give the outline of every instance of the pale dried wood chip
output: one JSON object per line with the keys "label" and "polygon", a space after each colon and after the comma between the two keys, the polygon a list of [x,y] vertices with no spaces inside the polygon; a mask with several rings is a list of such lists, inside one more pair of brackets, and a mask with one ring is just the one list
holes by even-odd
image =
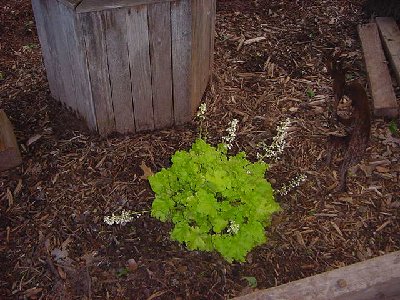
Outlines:
{"label": "pale dried wood chip", "polygon": [[266,40],[266,37],[257,37],[255,38],[249,39],[244,41],[244,45],[247,45],[258,42],[265,40]]}
{"label": "pale dried wood chip", "polygon": [[8,203],[9,209],[14,203],[14,199],[12,194],[9,188],[7,188],[7,192],[6,193],[8,201]]}
{"label": "pale dried wood chip", "polygon": [[391,221],[389,220],[385,222],[376,229],[376,232],[378,232],[384,229],[385,227],[391,223]]}

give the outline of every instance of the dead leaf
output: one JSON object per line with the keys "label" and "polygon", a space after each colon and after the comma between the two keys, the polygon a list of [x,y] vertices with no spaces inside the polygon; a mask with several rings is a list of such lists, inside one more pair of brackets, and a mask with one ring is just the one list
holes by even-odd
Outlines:
{"label": "dead leaf", "polygon": [[374,171],[374,166],[366,165],[360,164],[359,166],[360,168],[364,173],[366,177],[371,177],[372,175],[373,169]]}
{"label": "dead leaf", "polygon": [[149,176],[155,175],[154,174],[150,168],[146,165],[144,161],[142,161],[140,165],[140,167],[142,170],[144,174],[139,178],[144,179],[146,180]]}
{"label": "dead leaf", "polygon": [[67,276],[66,273],[61,267],[57,267],[57,270],[59,275],[61,279],[66,280]]}
{"label": "dead leaf", "polygon": [[37,134],[29,138],[26,144],[28,147],[38,141],[42,136],[41,134]]}
{"label": "dead leaf", "polygon": [[[25,291],[24,294],[27,298],[31,298],[35,296],[40,293],[43,289],[44,288],[33,287],[35,288],[31,288]],[[36,299],[36,298],[37,297],[33,298]]]}
{"label": "dead leaf", "polygon": [[377,166],[376,169],[376,171],[382,173],[386,173],[390,172],[390,169],[386,168],[387,167]]}
{"label": "dead leaf", "polygon": [[21,192],[22,188],[22,181],[23,180],[19,179],[18,183],[13,193],[14,195],[15,196],[16,196]]}

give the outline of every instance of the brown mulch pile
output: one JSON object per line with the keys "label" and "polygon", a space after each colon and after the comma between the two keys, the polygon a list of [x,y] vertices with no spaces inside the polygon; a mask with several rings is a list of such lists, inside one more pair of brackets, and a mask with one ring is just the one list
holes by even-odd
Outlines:
{"label": "brown mulch pile", "polygon": [[[140,166],[143,162],[155,172],[170,165],[169,157],[177,150],[189,148],[197,135],[197,123],[156,132],[101,138],[88,132],[83,123],[50,97],[29,0],[1,1],[0,54],[0,108],[4,109],[14,125],[24,162],[21,167],[0,174],[0,299],[224,299],[253,291],[244,277],[256,277],[258,289],[271,287],[400,249],[400,138],[389,131],[389,121],[374,118],[370,143],[363,161],[351,170],[346,193],[333,193],[338,181],[341,152],[334,160],[332,166],[324,164],[329,134],[344,130],[329,124],[328,108],[333,98],[330,79],[324,70],[323,57],[336,47],[342,50],[351,78],[357,78],[366,85],[366,77],[356,27],[364,18],[361,0],[247,1],[219,1],[217,7],[215,67],[212,82],[204,100],[208,105],[207,117],[209,141],[214,144],[220,141],[229,122],[234,118],[238,118],[240,128],[234,151],[245,150],[251,160],[255,160],[259,142],[271,142],[277,123],[289,117],[292,121],[286,149],[282,158],[272,164],[267,176],[274,187],[279,188],[298,174],[307,174],[307,181],[287,195],[276,197],[284,210],[275,217],[268,232],[269,242],[249,253],[246,263],[227,263],[218,254],[189,251],[168,237],[170,226],[151,218],[148,213],[154,196]],[[143,216],[124,226],[108,226],[103,221],[104,216],[124,209],[145,212]],[[339,106],[344,112],[351,106],[345,101]],[[137,262],[126,268],[129,259]]]}

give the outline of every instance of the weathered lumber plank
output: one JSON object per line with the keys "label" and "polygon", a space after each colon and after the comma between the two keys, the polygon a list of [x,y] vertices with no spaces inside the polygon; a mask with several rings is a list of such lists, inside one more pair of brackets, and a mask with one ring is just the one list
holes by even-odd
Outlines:
{"label": "weathered lumber plank", "polygon": [[148,14],[149,18],[150,47],[152,78],[153,104],[155,128],[163,128],[173,125],[172,85],[171,52],[171,24],[170,3],[168,2],[154,4],[149,6]]}
{"label": "weathered lumber plank", "polygon": [[63,35],[63,31],[60,19],[62,19],[61,12],[59,7],[60,3],[58,1],[50,0],[43,0],[47,3],[48,11],[48,15],[47,16],[51,25],[51,29],[49,28],[51,33],[52,41],[50,41],[52,47],[54,47],[55,53],[57,59],[56,74],[58,83],[59,91],[59,101],[68,107],[74,107],[72,102],[74,101],[68,94],[71,89],[73,85],[71,81],[70,71],[71,67],[68,61],[68,52],[67,47],[65,44],[65,39]]}
{"label": "weathered lumber plank", "polygon": [[202,16],[202,0],[191,0],[192,6],[192,35],[191,74],[192,74],[191,79],[192,79],[191,86],[191,105],[192,113],[195,113],[199,104],[201,100],[201,50],[202,52],[201,44]]}
{"label": "weathered lumber plank", "polygon": [[[49,79],[50,88],[52,97],[57,100],[64,103],[65,98],[65,94],[64,85],[61,75],[62,71],[61,66],[57,44],[56,36],[59,34],[55,32],[55,28],[52,23],[57,19],[52,12],[56,8],[55,5],[56,3],[51,0],[39,0],[37,3],[40,8],[44,28],[43,31],[46,38],[47,44],[43,46],[44,49],[48,49],[51,59],[50,58],[51,64],[48,70],[47,68],[48,76],[50,75],[52,79]],[[46,54],[46,50],[42,53]],[[37,31],[42,32],[42,29]]]}
{"label": "weathered lumber plank", "polygon": [[74,32],[72,26],[73,19],[73,15],[69,13],[70,8],[59,2],[58,5],[53,6],[57,9],[54,12],[57,17],[57,22],[52,24],[58,33],[59,38],[57,40],[59,52],[62,71],[62,77],[65,90],[65,95],[64,104],[68,105],[72,110],[77,111],[77,103],[76,99],[74,74],[73,65],[73,59],[71,55],[73,48],[70,41],[70,37]]}
{"label": "weathered lumber plank", "polygon": [[201,43],[201,59],[200,57],[201,65],[200,63],[201,69],[201,95],[198,100],[200,101],[203,94],[208,84],[210,76],[210,52],[211,42],[210,38],[211,34],[211,20],[212,0],[202,0],[201,11],[197,13],[202,14],[201,29],[201,39],[200,37]]}
{"label": "weathered lumber plank", "polygon": [[375,23],[369,23],[358,27],[359,34],[363,50],[366,67],[368,75],[369,83],[374,104],[374,112],[376,116],[390,117],[394,117],[398,115],[398,108],[394,92],[390,75],[381,44],[377,27]]}
{"label": "weathered lumber plank", "polygon": [[297,299],[306,300],[321,300],[325,299],[340,300],[362,300],[385,299],[399,299],[400,293],[400,250],[386,255],[317,275],[269,289],[259,291],[243,296],[235,298],[237,300],[276,300],[274,299],[287,300]]}
{"label": "weathered lumber plank", "polygon": [[22,159],[14,132],[11,123],[7,117],[4,111],[0,109],[0,172],[17,166],[22,163]]}
{"label": "weathered lumber plank", "polygon": [[77,16],[71,8],[65,11],[71,21],[70,28],[68,26],[66,33],[68,36],[67,42],[68,41],[71,60],[73,68],[73,79],[74,79],[76,103],[77,109],[80,114],[86,121],[89,128],[93,130],[97,130],[97,124],[94,105],[91,88],[91,85],[86,54],[85,42],[81,24]]}
{"label": "weathered lumber plank", "polygon": [[112,104],[110,83],[105,40],[105,31],[104,16],[102,12],[94,12],[89,14],[80,14],[79,18],[82,24],[85,41],[87,58],[91,83],[93,100],[94,104],[98,130],[101,135],[107,135],[115,130],[115,126],[114,113]]}
{"label": "weathered lumber plank", "polygon": [[215,36],[216,32],[215,32],[216,12],[216,0],[211,0],[210,20],[211,30],[209,38],[210,38],[210,49],[209,53],[210,57],[209,72],[210,80],[213,72],[214,54],[215,40]]}
{"label": "weathered lumber plank", "polygon": [[400,30],[396,22],[393,18],[383,17],[377,17],[376,22],[378,26],[379,31],[381,35],[383,45],[390,63],[396,76],[398,84],[400,84]]}
{"label": "weathered lumber plank", "polygon": [[49,25],[49,21],[47,15],[47,7],[45,2],[41,0],[32,0],[32,4],[33,10],[35,16],[36,26],[39,39],[41,45],[41,49],[44,63],[46,69],[47,77],[49,83],[49,87],[52,95],[55,99],[59,99],[58,96],[58,85],[56,73],[56,58],[52,47],[51,46],[51,38]]}
{"label": "weathered lumber plank", "polygon": [[132,91],[134,111],[136,130],[150,130],[154,129],[154,122],[152,96],[150,57],[149,50],[149,36],[147,18],[147,7],[145,6],[130,8],[127,17],[127,29],[128,51],[131,73]]}
{"label": "weathered lumber plank", "polygon": [[116,9],[104,11],[106,22],[106,41],[111,90],[111,96],[114,110],[116,130],[121,133],[135,132],[135,126],[132,100],[128,50],[127,39],[127,23],[126,21],[127,9]]}
{"label": "weathered lumber plank", "polygon": [[149,5],[163,2],[176,1],[174,0],[83,0],[77,7],[77,13],[86,12],[104,10],[117,8],[124,7],[128,7],[144,5]]}
{"label": "weathered lumber plank", "polygon": [[192,113],[190,92],[191,72],[190,68],[191,58],[192,37],[191,34],[192,14],[190,2],[185,0],[180,0],[171,3],[172,44],[173,89],[174,120],[176,124],[182,124],[191,120]]}

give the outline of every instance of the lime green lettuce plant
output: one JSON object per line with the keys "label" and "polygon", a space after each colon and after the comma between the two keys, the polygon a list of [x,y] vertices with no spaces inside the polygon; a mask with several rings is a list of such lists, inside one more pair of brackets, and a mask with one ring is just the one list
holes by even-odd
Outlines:
{"label": "lime green lettuce plant", "polygon": [[174,226],[171,232],[172,239],[185,244],[191,250],[212,251],[217,250],[228,262],[237,261],[243,262],[248,252],[256,246],[266,242],[265,228],[269,225],[272,214],[280,209],[279,205],[275,202],[272,186],[264,177],[268,165],[261,161],[254,163],[247,160],[245,153],[241,152],[234,156],[227,155],[227,144],[220,144],[216,147],[211,146],[202,139],[197,139],[189,151],[177,151],[172,157],[172,166],[157,173],[149,178],[150,185],[156,196],[152,206],[151,215],[164,222],[171,221]]}

